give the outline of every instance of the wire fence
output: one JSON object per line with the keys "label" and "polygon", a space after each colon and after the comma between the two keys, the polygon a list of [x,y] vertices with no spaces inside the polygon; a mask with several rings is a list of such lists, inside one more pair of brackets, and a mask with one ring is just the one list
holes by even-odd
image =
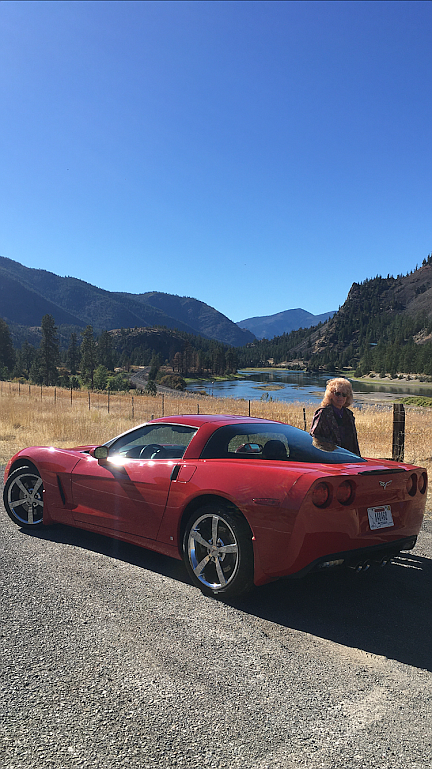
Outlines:
{"label": "wire fence", "polygon": [[118,416],[129,417],[134,421],[138,422],[169,415],[190,414],[216,414],[221,413],[279,419],[290,415],[294,425],[306,429],[314,410],[313,406],[299,408],[299,403],[291,404],[280,401],[269,401],[221,398],[189,392],[158,393],[151,395],[138,391],[124,393],[104,391],[79,390],[48,386],[1,381],[0,386],[0,397],[5,396],[26,399],[59,409],[82,408],[86,406],[89,411],[94,409]]}

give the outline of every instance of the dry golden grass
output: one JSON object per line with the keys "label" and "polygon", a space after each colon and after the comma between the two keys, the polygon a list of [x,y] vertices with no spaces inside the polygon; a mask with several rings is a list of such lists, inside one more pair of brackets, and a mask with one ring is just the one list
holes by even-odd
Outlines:
{"label": "dry golden grass", "polygon": [[[0,382],[0,463],[4,464],[19,449],[32,445],[50,445],[66,447],[103,442],[135,425],[157,416],[190,413],[220,413],[249,415],[249,402],[244,400],[221,399],[190,394],[155,396],[120,394],[110,396],[108,413],[108,395],[100,393],[73,392],[71,404],[70,391],[61,389],[20,386],[16,383]],[[392,448],[392,409],[367,405],[354,410],[362,456],[390,458]],[[431,437],[432,433],[432,410],[410,407],[406,407],[405,461],[432,469]],[[281,420],[304,430],[303,403],[295,403],[250,401],[251,416]],[[305,406],[306,425],[309,430],[314,410],[314,406]],[[429,496],[427,506],[430,511],[432,501]]]}

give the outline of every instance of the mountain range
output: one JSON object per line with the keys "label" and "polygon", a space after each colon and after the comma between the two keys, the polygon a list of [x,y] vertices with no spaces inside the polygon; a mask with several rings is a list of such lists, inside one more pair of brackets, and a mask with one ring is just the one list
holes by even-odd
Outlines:
{"label": "mountain range", "polygon": [[13,337],[17,340],[25,328],[39,327],[44,314],[53,315],[57,326],[80,330],[87,325],[92,325],[95,331],[129,328],[161,326],[212,339],[234,346],[241,346],[256,339],[250,331],[241,329],[232,321],[212,307],[196,299],[157,292],[134,294],[107,291],[73,277],[62,277],[41,269],[29,268],[8,258],[0,257],[0,315],[11,327]]}
{"label": "mountain range", "polygon": [[0,315],[8,323],[15,346],[19,347],[25,339],[37,346],[40,339],[40,323],[44,314],[52,315],[58,328],[62,347],[67,346],[71,331],[79,331],[89,324],[97,331],[131,330],[132,335],[145,334],[136,342],[147,349],[151,340],[146,333],[163,331],[169,336],[177,332],[200,337],[205,348],[209,340],[215,340],[237,348],[239,366],[263,365],[271,358],[276,363],[287,361],[302,361],[312,369],[324,368],[330,370],[356,367],[360,371],[417,372],[432,376],[432,253],[420,267],[404,275],[371,278],[352,285],[346,300],[337,312],[314,315],[299,308],[267,316],[255,316],[235,323],[212,307],[194,298],[156,292],[135,294],[106,291],[76,278],[59,276],[44,270],[29,268],[4,257],[0,257]]}
{"label": "mountain range", "polygon": [[248,318],[237,322],[238,327],[251,331],[258,339],[271,339],[276,336],[296,330],[300,328],[308,328],[323,323],[334,315],[335,311],[331,311],[320,315],[314,315],[300,308],[291,309],[267,316],[260,316]]}
{"label": "mountain range", "polygon": [[219,341],[232,346],[239,347],[254,342],[256,338],[271,337],[301,327],[309,327],[327,319],[332,313],[316,316],[300,308],[286,311],[271,316],[255,317],[235,323],[214,308],[197,299],[160,292],[146,292],[137,294],[107,291],[74,277],[62,277],[46,270],[30,268],[6,257],[0,257],[0,316],[9,324],[14,342],[18,347],[25,338],[37,344],[41,319],[46,314],[52,315],[58,327],[62,344],[66,343],[72,330],[80,330],[91,324],[96,332],[124,328],[145,328],[160,326]]}

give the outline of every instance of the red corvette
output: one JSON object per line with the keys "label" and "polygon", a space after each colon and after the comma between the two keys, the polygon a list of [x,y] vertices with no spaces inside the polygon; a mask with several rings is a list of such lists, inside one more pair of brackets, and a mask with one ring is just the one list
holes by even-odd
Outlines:
{"label": "red corvette", "polygon": [[192,581],[207,594],[233,596],[283,576],[298,576],[311,571],[343,566],[362,569],[374,562],[385,563],[402,550],[413,549],[423,518],[426,500],[427,476],[425,469],[386,460],[364,459],[331,444],[319,443],[305,432],[279,422],[235,416],[189,415],[157,419],[128,431],[101,446],[86,446],[66,450],[49,447],[35,447],[22,450],[9,461],[5,475],[4,501],[7,513],[18,526],[31,527],[58,522],[101,533],[184,560]]}

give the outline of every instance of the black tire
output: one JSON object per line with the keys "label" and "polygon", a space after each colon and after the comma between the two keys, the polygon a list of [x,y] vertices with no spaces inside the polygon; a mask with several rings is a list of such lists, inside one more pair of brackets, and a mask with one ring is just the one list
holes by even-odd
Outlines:
{"label": "black tire", "polygon": [[14,523],[20,526],[37,527],[43,525],[43,484],[40,475],[34,466],[29,465],[25,466],[20,466],[10,473],[4,488],[3,497],[5,508],[7,513]]}
{"label": "black tire", "polygon": [[246,593],[253,585],[253,555],[252,536],[246,521],[239,515],[227,512],[221,505],[206,505],[194,512],[187,523],[183,539],[183,559],[192,582],[201,589],[204,594],[229,598]]}

